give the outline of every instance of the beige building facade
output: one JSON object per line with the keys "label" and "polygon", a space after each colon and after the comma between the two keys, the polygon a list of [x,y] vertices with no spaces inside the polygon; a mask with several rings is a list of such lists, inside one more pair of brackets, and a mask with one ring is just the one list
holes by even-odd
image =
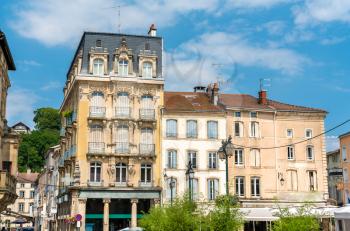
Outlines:
{"label": "beige building facade", "polygon": [[17,197],[16,192],[16,180],[14,176],[17,174],[17,166],[18,142],[18,137],[17,133],[13,132],[7,125],[6,114],[6,110],[7,92],[10,85],[10,81],[8,73],[9,69],[13,71],[16,69],[4,32],[0,31],[0,164],[1,168],[0,173],[0,211],[5,210],[7,206],[14,203]]}
{"label": "beige building facade", "polygon": [[350,179],[349,181],[350,173],[350,132],[345,133],[339,136],[340,151],[341,159],[341,167],[343,171],[343,187],[342,185],[343,193],[343,204],[350,204]]}
{"label": "beige building facade", "polygon": [[234,155],[229,162],[230,191],[238,196],[243,207],[264,207],[273,206],[277,201],[288,206],[310,201],[317,205],[325,205],[328,199],[327,166],[324,135],[318,136],[324,132],[324,120],[327,113],[322,110],[285,104],[267,99],[265,91],[261,91],[258,98],[248,95],[221,94],[219,101],[227,111],[227,135],[232,135],[232,141],[235,147]]}
{"label": "beige building facade", "polygon": [[88,32],[84,33],[68,73],[61,110],[63,127],[61,133],[61,154],[58,162],[60,174],[57,217],[58,230],[71,230],[77,226],[82,230],[101,230],[118,229],[137,226],[137,219],[142,216],[142,211],[147,212],[149,208],[160,200],[162,179],[161,174],[160,141],[161,136],[160,111],[163,106],[163,90],[164,80],[162,74],[162,38],[155,36],[155,29],[151,28],[148,36],[142,36]]}

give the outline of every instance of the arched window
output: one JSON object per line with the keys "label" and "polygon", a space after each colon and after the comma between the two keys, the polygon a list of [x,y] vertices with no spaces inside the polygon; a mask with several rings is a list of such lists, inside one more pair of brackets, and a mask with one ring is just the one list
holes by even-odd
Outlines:
{"label": "arched window", "polygon": [[144,62],[143,65],[143,69],[142,76],[145,78],[152,78],[152,64],[149,62]]}
{"label": "arched window", "polygon": [[127,179],[127,165],[124,163],[117,163],[116,166],[116,182],[119,183],[126,183]]}
{"label": "arched window", "polygon": [[95,117],[104,117],[105,115],[105,103],[104,94],[101,92],[93,92],[91,96],[90,105],[90,116]]}
{"label": "arched window", "polygon": [[116,153],[128,153],[129,151],[129,127],[126,125],[121,125],[117,127],[116,136],[116,141],[115,139],[116,145]]}
{"label": "arched window", "polygon": [[128,61],[124,59],[122,60],[120,60],[119,63],[119,69],[118,67],[119,71],[118,70],[119,74],[119,75],[123,76],[127,76],[128,74]]}
{"label": "arched window", "polygon": [[101,180],[101,163],[97,162],[91,162],[90,165],[90,182],[100,182]]}
{"label": "arched window", "polygon": [[121,92],[117,94],[117,100],[116,115],[119,119],[120,117],[124,118],[128,118],[130,116],[131,112],[130,104],[129,99],[129,94],[126,92]]}
{"label": "arched window", "polygon": [[93,75],[95,75],[102,76],[104,73],[104,61],[101,59],[94,59],[93,62]]}
{"label": "arched window", "polygon": [[103,127],[100,125],[94,124],[96,125],[91,125],[90,129],[89,140],[89,144],[88,149],[89,153],[104,153],[105,146],[103,136]]}

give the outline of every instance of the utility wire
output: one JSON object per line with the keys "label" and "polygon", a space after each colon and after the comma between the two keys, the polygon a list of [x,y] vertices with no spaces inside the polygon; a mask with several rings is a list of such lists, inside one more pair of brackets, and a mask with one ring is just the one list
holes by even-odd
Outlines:
{"label": "utility wire", "polygon": [[265,147],[260,147],[246,146],[232,143],[234,144],[232,145],[242,148],[248,148],[255,149],[253,148],[264,149],[276,149],[290,146],[295,145],[309,141],[321,136],[330,132],[344,125],[349,122],[350,122],[350,119],[347,120],[324,132],[310,138],[300,141],[293,143],[288,144],[279,146]]}

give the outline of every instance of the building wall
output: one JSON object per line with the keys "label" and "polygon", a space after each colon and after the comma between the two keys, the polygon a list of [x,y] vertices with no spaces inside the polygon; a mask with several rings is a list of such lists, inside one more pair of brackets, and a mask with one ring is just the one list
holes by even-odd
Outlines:
{"label": "building wall", "polygon": [[[181,197],[184,192],[188,192],[188,180],[185,174],[188,163],[187,151],[197,151],[197,163],[198,167],[195,170],[194,178],[198,179],[198,184],[199,200],[204,201],[208,201],[208,179],[219,179],[219,194],[225,194],[226,181],[225,174],[225,162],[217,159],[218,166],[217,169],[208,169],[208,152],[216,152],[221,146],[221,140],[226,139],[226,119],[223,113],[218,115],[214,115],[218,113],[189,113],[184,114],[174,113],[175,114],[167,113],[162,118],[162,167],[163,171],[161,176],[167,175],[167,179],[162,178],[163,184],[163,202],[167,203],[170,200],[166,198],[167,191],[170,188],[165,184],[170,183],[166,180],[173,176],[176,180],[176,186],[173,192],[173,197]],[[186,138],[186,120],[197,120],[198,138]],[[173,119],[177,120],[178,134],[176,138],[168,137],[166,135],[166,121],[169,119]],[[207,139],[207,121],[218,121],[218,139]],[[169,168],[167,159],[168,150],[177,150],[177,166],[175,169]]]}
{"label": "building wall", "polygon": [[340,151],[338,148],[338,150],[327,153],[327,159],[328,181],[328,187],[329,197],[334,204],[341,205],[343,204],[343,171],[341,165],[341,158]]}
{"label": "building wall", "polygon": [[[300,202],[307,201],[324,202],[327,198],[327,182],[326,161],[324,141],[324,136],[299,144],[294,145],[294,160],[287,160],[287,147],[278,148],[264,149],[266,147],[275,147],[287,145],[301,141],[306,139],[305,134],[306,129],[312,129],[312,135],[316,135],[322,133],[324,129],[323,115],[318,115],[297,113],[258,111],[257,118],[250,118],[250,111],[242,109],[237,111],[241,111],[241,118],[235,118],[233,110],[228,113],[227,124],[228,135],[232,135],[233,139],[233,144],[238,148],[243,148],[244,158],[244,166],[234,166],[234,157],[231,159],[229,167],[231,192],[235,192],[235,176],[243,176],[245,180],[245,194],[241,199],[248,204],[259,199],[260,203],[265,203],[262,199],[288,201],[292,203],[296,201]],[[251,196],[250,177],[260,177],[260,196],[256,197]],[[317,171],[317,188],[312,192],[309,191],[308,171]],[[260,166],[256,167],[251,165],[251,156],[250,152],[252,148],[260,150]],[[259,124],[259,134],[257,138],[250,137],[249,131],[251,121],[257,121]],[[234,121],[239,121],[243,123],[243,137],[235,137],[234,130]],[[306,147],[312,144],[314,155],[314,160],[306,160]],[[292,191],[291,181],[288,170],[293,170],[297,172],[296,176],[297,180],[294,180],[294,186]],[[293,129],[293,137],[288,139],[287,135],[287,129]],[[283,177],[284,183],[280,182]]]}
{"label": "building wall", "polygon": [[339,137],[340,145],[341,165],[343,170],[344,186],[344,197],[343,201],[345,205],[350,203],[350,179],[349,181],[350,173],[350,132]]}

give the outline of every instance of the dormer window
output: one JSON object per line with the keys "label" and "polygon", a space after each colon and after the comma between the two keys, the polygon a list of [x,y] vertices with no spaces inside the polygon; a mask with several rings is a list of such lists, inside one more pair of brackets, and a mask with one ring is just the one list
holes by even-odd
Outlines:
{"label": "dormer window", "polygon": [[127,76],[128,74],[128,61],[124,59],[122,60],[120,60],[119,63],[119,75],[123,76]]}
{"label": "dormer window", "polygon": [[143,65],[143,77],[146,78],[152,78],[152,64],[149,62],[144,62]]}
{"label": "dormer window", "polygon": [[104,63],[102,59],[94,59],[93,64],[93,75],[103,76],[102,75],[104,74]]}
{"label": "dormer window", "polygon": [[102,47],[102,43],[101,40],[96,40],[96,47]]}

